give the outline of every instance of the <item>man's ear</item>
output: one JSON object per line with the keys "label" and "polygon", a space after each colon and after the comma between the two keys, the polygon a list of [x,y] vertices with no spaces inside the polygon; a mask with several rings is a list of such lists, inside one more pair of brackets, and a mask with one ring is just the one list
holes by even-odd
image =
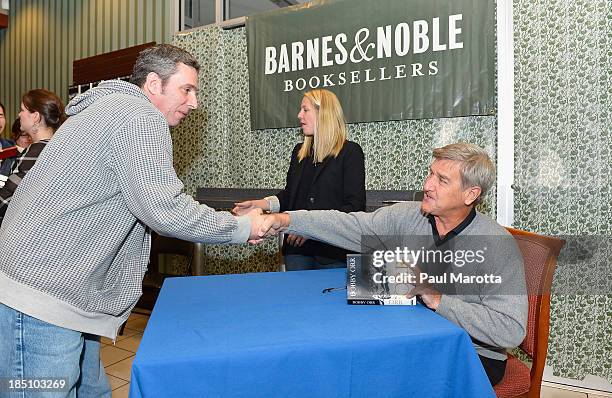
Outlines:
{"label": "man's ear", "polygon": [[158,95],[162,93],[163,89],[163,84],[162,80],[158,74],[154,72],[149,72],[146,78],[145,82],[143,86],[144,91],[149,93],[153,95]]}
{"label": "man's ear", "polygon": [[467,207],[468,206],[472,205],[480,196],[482,191],[480,187],[476,186],[469,188],[464,191],[464,203]]}

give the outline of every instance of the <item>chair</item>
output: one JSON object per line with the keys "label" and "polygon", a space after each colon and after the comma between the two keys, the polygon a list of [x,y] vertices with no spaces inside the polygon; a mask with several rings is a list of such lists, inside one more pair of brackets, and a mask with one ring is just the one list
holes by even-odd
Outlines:
{"label": "chair", "polygon": [[[193,243],[163,236],[153,233],[152,235],[150,259],[148,270],[143,280],[142,291],[142,295],[136,305],[137,308],[152,311],[162,286],[164,280],[168,275],[160,273],[159,260],[159,256],[169,254],[180,255],[186,257],[188,261],[188,273],[192,274],[191,268],[193,255]],[[122,336],[125,326],[125,322],[121,327],[118,334]]]}
{"label": "chair", "polygon": [[515,239],[521,251],[524,261],[529,306],[526,336],[519,348],[532,359],[531,369],[514,356],[508,353],[508,359],[505,373],[503,379],[493,387],[498,398],[520,397],[539,398],[543,373],[547,354],[550,314],[550,291],[558,256],[566,240],[536,234],[511,228],[507,228]]}
{"label": "chair", "polygon": [[193,255],[193,243],[173,238],[162,236],[154,233],[152,236],[150,259],[148,271],[143,280],[143,294],[136,306],[145,309],[152,310],[164,280],[169,275],[160,273],[160,256],[169,254],[182,256],[188,259],[188,273],[191,274],[191,266]]}

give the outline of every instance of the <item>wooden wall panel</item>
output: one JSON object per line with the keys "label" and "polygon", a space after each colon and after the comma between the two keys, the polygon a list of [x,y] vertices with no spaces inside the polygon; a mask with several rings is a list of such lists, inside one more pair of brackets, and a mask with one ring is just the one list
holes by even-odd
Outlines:
{"label": "wooden wall panel", "polygon": [[21,95],[31,89],[44,88],[55,92],[65,101],[68,97],[68,88],[73,82],[72,61],[150,42],[165,43],[170,42],[174,29],[173,1],[163,0],[11,0],[8,18],[8,28],[0,30],[0,102],[5,104],[9,123],[17,116]]}
{"label": "wooden wall panel", "polygon": [[155,42],[150,42],[144,44],[110,52],[74,61],[73,64],[72,83],[79,84],[120,77],[124,77],[131,74],[135,62],[140,52],[146,48],[155,44]]}

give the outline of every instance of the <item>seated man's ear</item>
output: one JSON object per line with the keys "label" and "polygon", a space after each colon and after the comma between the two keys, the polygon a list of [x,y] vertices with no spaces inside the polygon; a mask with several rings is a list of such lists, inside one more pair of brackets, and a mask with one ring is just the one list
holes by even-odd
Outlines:
{"label": "seated man's ear", "polygon": [[472,205],[480,196],[482,191],[480,187],[476,186],[469,188],[464,191],[464,203],[467,207],[468,206]]}

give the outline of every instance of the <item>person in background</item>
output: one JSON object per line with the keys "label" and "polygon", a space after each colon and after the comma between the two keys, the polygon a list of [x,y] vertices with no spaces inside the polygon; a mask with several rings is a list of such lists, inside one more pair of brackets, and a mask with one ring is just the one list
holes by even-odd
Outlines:
{"label": "person in background", "polygon": [[21,130],[20,118],[16,118],[11,127],[11,131],[13,140],[16,146],[19,153],[23,153],[32,143],[32,139],[29,134]]}
{"label": "person in background", "polygon": [[[0,378],[18,379],[24,375],[64,380],[66,389],[53,393],[53,397],[111,397],[110,386],[99,357],[99,341],[87,338],[92,335],[115,339],[119,328],[127,319],[142,293],[142,281],[149,261],[152,229],[160,234],[184,240],[208,243],[242,243],[255,238],[263,218],[260,210],[238,218],[227,212],[218,212],[197,202],[183,191],[184,187],[173,168],[171,127],[177,126],[196,108],[199,64],[189,52],[171,45],[161,44],[143,50],[136,61],[130,81],[108,80],[72,99],[66,110],[69,118],[49,143],[14,195],[0,229]],[[24,111],[21,118],[22,130],[27,131],[39,119]],[[27,344],[21,344],[20,336],[27,336]]]}
{"label": "person in background", "polygon": [[286,213],[267,215],[259,235],[273,235],[281,230],[334,244],[353,250],[360,250],[363,236],[428,237],[430,248],[448,244],[457,252],[474,246],[467,237],[471,237],[488,250],[486,260],[476,266],[480,275],[489,274],[499,276],[504,284],[481,284],[474,287],[459,285],[456,294],[443,294],[435,289],[418,284],[408,296],[418,296],[427,307],[465,330],[470,336],[491,384],[495,385],[503,378],[506,366],[506,349],[518,346],[525,338],[528,312],[528,305],[523,258],[515,241],[506,229],[491,218],[476,211],[475,207],[495,182],[495,166],[484,149],[469,143],[457,143],[433,150],[433,160],[423,185],[424,197],[420,205],[413,202],[403,203],[381,208],[371,213],[343,213],[335,211],[297,211]]}
{"label": "person in background", "polygon": [[6,124],[6,120],[5,107],[1,101],[0,103],[0,138],[2,138],[2,134],[4,130],[4,128]]}
{"label": "person in background", "polygon": [[18,159],[32,143],[31,137],[26,133],[21,130],[20,120],[18,117],[12,124],[11,130],[14,146],[17,150],[16,155],[3,160],[0,167],[0,188],[2,188],[10,175]]}
{"label": "person in background", "polygon": [[[4,129],[6,125],[6,114],[4,105],[0,101],[0,151],[15,146],[15,142],[5,139],[3,136]],[[0,176],[8,176],[12,167],[13,163],[10,157],[6,159],[0,159]],[[4,182],[6,180],[0,177],[0,184],[1,186]]]}
{"label": "person in background", "polygon": [[[327,210],[332,209],[347,212],[364,211],[366,206],[364,153],[357,143],[347,140],[346,124],[342,108],[336,96],[330,90],[316,89],[306,93],[303,98],[298,116],[304,138],[303,142],[294,147],[284,189],[274,196],[237,203],[233,210],[235,214],[243,214],[255,208],[273,212],[304,209],[309,210]],[[297,270],[346,267],[347,250],[321,242],[310,240],[298,234],[287,234],[284,240],[283,251],[286,270]]]}
{"label": "person in background", "polygon": [[38,158],[55,132],[66,119],[63,102],[56,94],[44,89],[33,89],[23,95],[19,115],[21,130],[31,138],[32,144],[17,158],[9,176],[4,185],[0,190],[0,224],[2,224],[7,208],[17,188],[25,176],[35,164]]}

